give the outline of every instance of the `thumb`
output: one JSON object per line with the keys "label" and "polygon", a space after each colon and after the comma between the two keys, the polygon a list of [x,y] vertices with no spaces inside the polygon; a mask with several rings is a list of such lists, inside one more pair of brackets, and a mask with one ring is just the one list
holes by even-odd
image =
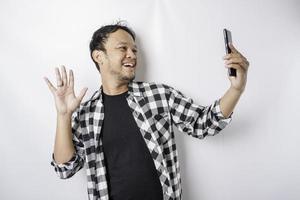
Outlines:
{"label": "thumb", "polygon": [[235,53],[239,53],[237,49],[234,47],[232,43],[229,43],[229,46],[232,52]]}
{"label": "thumb", "polygon": [[87,87],[86,87],[82,89],[79,94],[78,99],[80,102],[81,102],[86,93],[88,89]]}

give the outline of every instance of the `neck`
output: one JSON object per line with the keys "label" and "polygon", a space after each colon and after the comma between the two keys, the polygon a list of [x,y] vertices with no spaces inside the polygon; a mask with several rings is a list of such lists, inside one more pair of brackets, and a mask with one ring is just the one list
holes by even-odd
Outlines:
{"label": "neck", "polygon": [[103,88],[103,92],[108,95],[117,95],[125,92],[128,91],[128,82],[122,83],[112,82],[108,82],[104,80],[102,82]]}

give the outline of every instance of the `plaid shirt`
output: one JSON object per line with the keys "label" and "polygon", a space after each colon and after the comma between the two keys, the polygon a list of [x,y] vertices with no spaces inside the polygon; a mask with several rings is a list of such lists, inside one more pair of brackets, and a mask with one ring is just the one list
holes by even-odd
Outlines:
{"label": "plaid shirt", "polygon": [[[133,115],[151,155],[157,171],[163,191],[164,200],[182,200],[182,194],[180,170],[178,159],[178,152],[176,146],[173,125],[177,127],[179,131],[186,133],[196,138],[202,139],[206,136],[213,136],[223,129],[231,121],[232,113],[227,119],[223,116],[220,110],[220,99],[216,100],[212,105],[206,107],[195,104],[192,99],[185,96],[179,91],[170,86],[163,84],[131,81],[128,85],[128,91],[126,98]],[[51,165],[53,165],[56,173],[62,179],[70,178],[86,164],[88,196],[90,200],[109,200],[108,189],[106,174],[107,170],[104,161],[103,145],[100,134],[104,116],[104,107],[101,92],[103,85],[96,91],[90,99],[79,106],[72,116],[72,130],[74,147],[76,151],[72,158],[67,163],[57,164],[54,159],[54,153],[52,153],[52,158]]]}

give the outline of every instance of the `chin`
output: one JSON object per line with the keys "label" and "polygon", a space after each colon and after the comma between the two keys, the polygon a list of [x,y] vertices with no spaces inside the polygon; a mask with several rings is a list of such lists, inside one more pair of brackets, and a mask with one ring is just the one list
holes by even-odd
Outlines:
{"label": "chin", "polygon": [[124,81],[129,82],[135,79],[135,75],[131,76],[125,76],[121,77],[121,80]]}

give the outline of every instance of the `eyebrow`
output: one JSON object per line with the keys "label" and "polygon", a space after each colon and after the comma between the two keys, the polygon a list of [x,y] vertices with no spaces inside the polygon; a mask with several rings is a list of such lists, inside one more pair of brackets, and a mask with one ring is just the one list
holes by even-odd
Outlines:
{"label": "eyebrow", "polygon": [[[125,42],[120,42],[116,44],[119,44],[117,45],[123,44],[127,45],[129,43]],[[137,47],[138,46],[134,45],[134,48],[137,49]]]}

